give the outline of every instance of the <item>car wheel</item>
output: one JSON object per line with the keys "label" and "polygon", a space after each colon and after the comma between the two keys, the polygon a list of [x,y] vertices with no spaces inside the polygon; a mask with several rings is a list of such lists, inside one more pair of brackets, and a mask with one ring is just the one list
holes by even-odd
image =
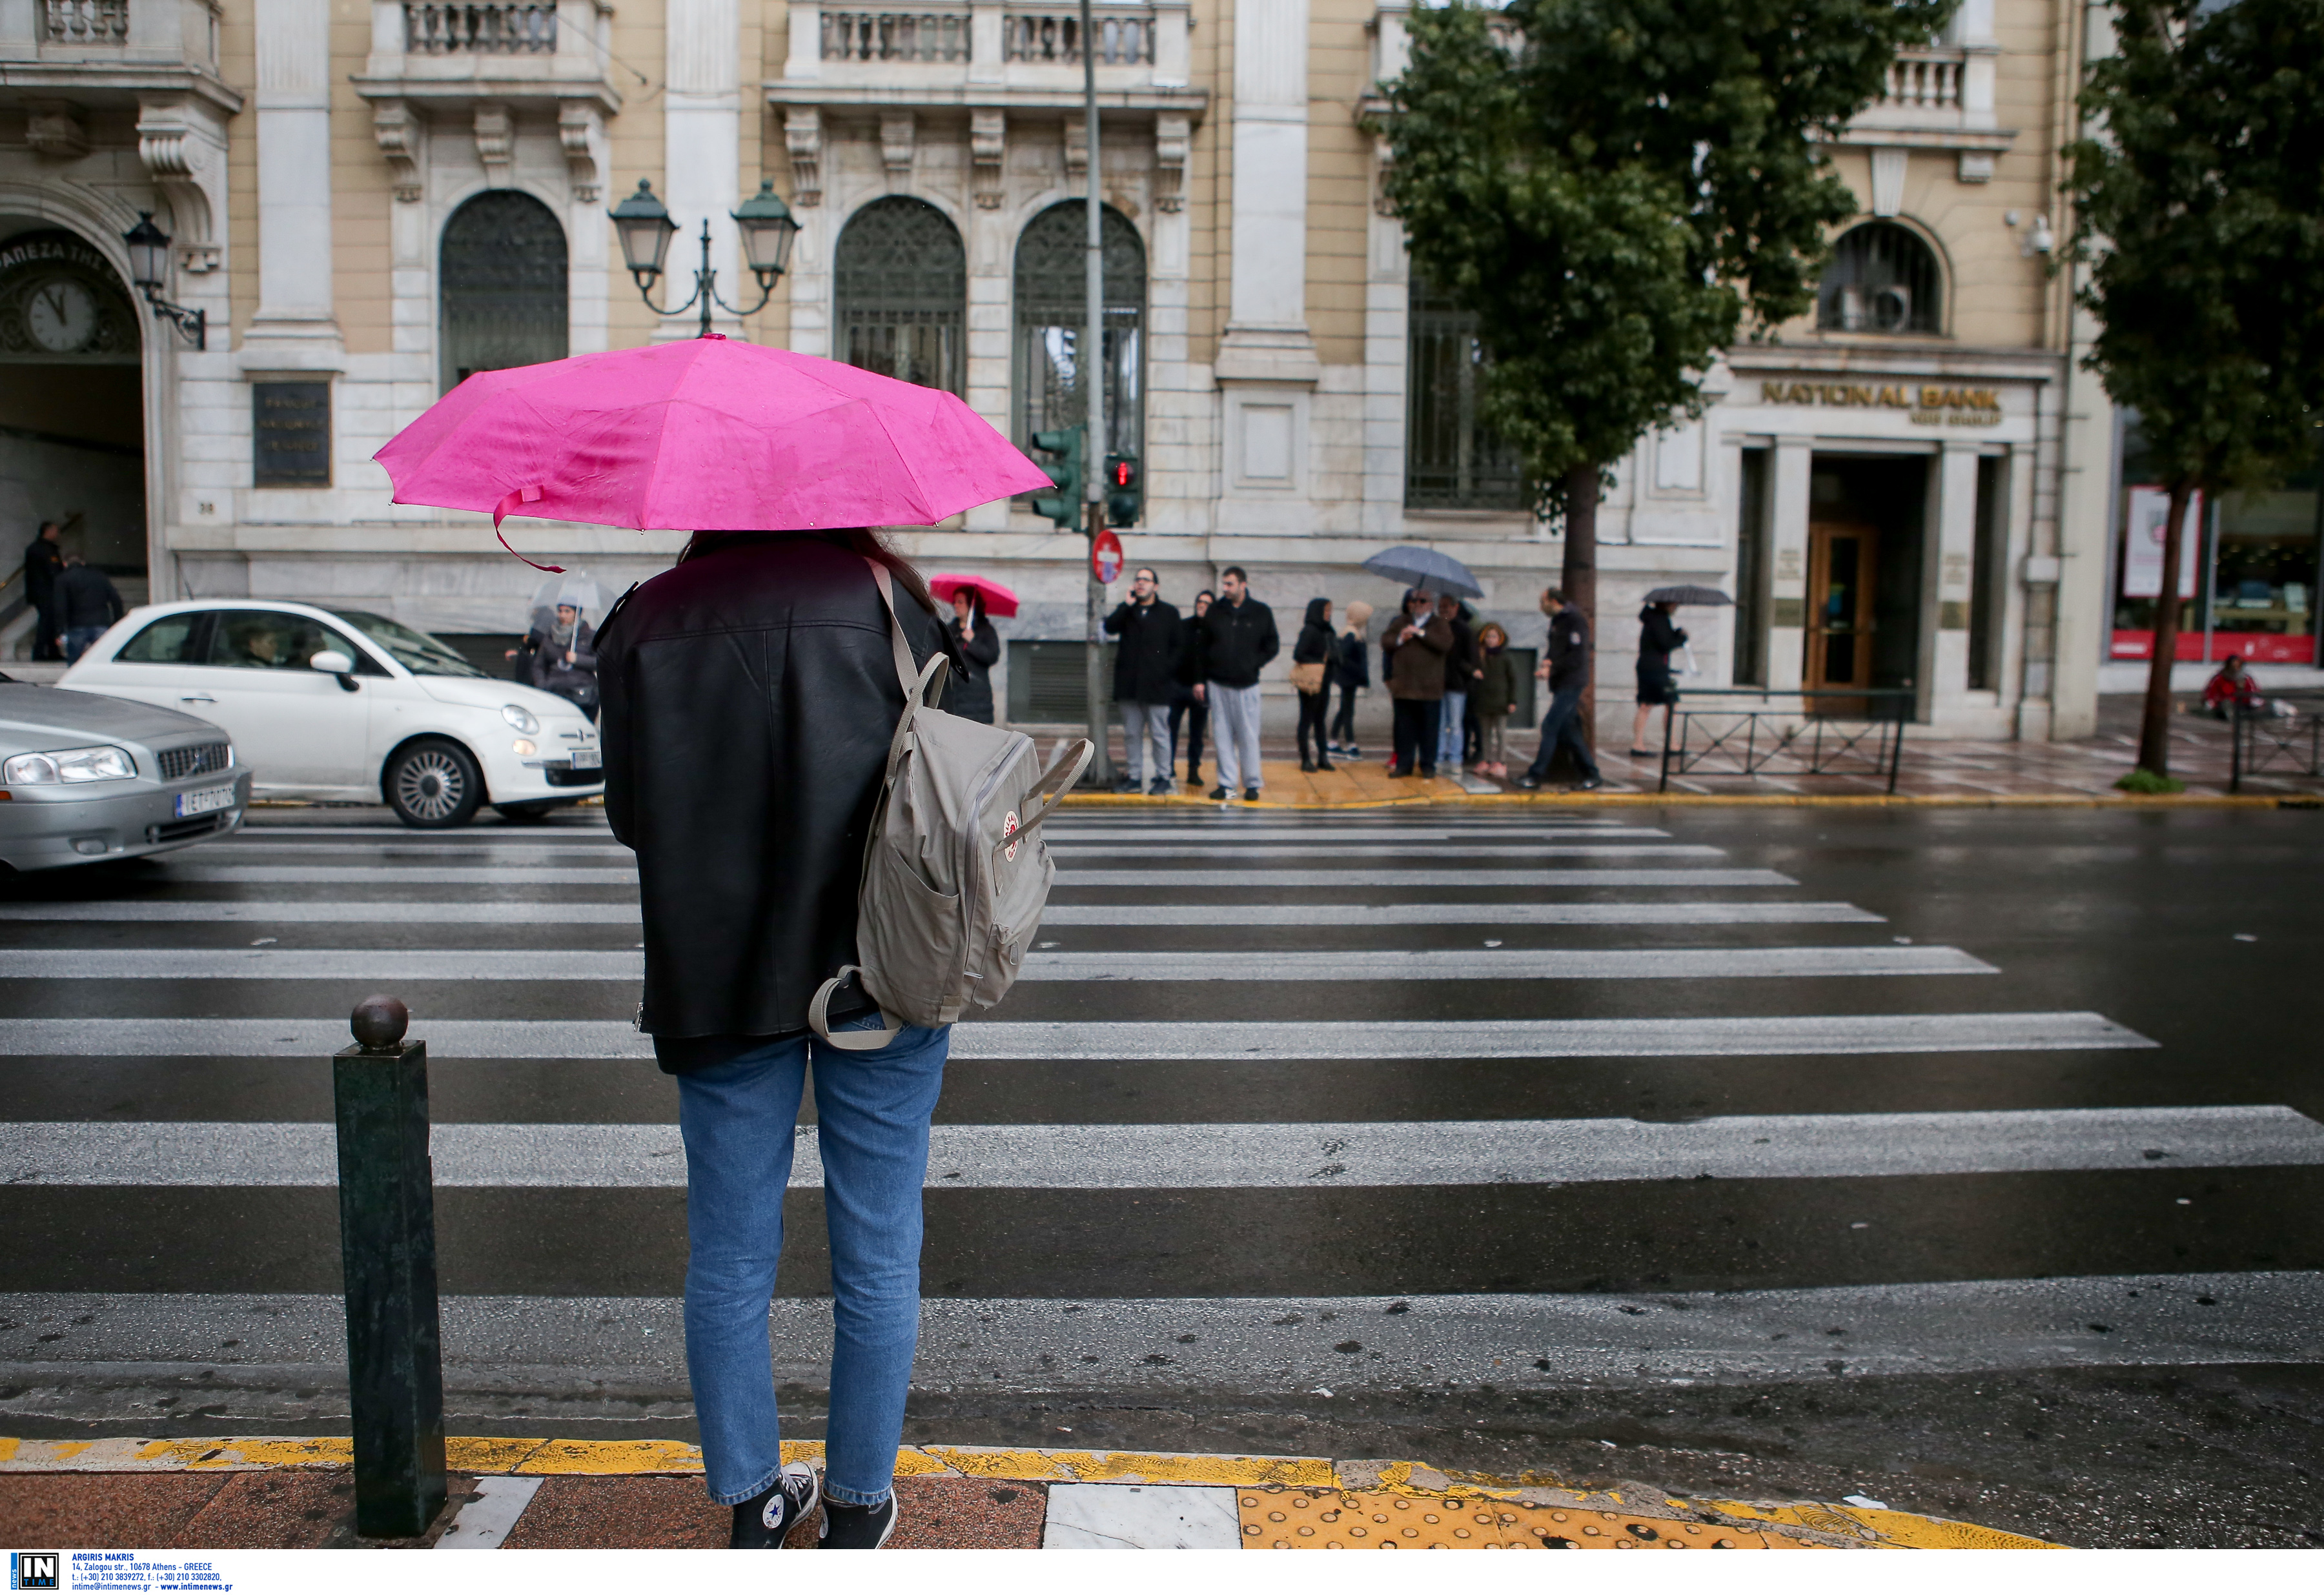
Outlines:
{"label": "car wheel", "polygon": [[508,822],[529,824],[544,820],[559,805],[554,802],[525,802],[493,805],[497,812]]}
{"label": "car wheel", "polygon": [[479,766],[465,748],[448,741],[430,739],[412,742],[398,751],[391,761],[383,785],[389,805],[403,825],[420,829],[456,828],[470,822],[485,796]]}

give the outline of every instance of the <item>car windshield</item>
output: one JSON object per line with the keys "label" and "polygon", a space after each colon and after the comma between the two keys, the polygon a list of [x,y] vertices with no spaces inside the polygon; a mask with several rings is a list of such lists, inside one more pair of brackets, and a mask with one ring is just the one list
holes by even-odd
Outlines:
{"label": "car windshield", "polygon": [[387,651],[393,659],[413,674],[491,678],[447,645],[433,637],[373,613],[334,609],[330,613],[362,632],[365,637]]}

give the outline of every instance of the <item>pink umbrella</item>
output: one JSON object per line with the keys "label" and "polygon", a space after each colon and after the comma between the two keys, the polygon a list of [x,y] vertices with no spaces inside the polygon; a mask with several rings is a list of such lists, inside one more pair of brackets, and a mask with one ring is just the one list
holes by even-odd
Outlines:
{"label": "pink umbrella", "polygon": [[395,485],[394,502],[493,512],[495,525],[509,513],[601,525],[702,530],[795,530],[933,523],[981,502],[1052,485],[1051,479],[954,396],[834,362],[715,336],[474,374],[376,453]]}
{"label": "pink umbrella", "polygon": [[1019,611],[1019,599],[1013,591],[990,579],[970,575],[941,574],[931,578],[928,583],[931,592],[941,600],[949,603],[957,589],[970,589],[982,594],[988,614],[1003,618],[1014,616]]}

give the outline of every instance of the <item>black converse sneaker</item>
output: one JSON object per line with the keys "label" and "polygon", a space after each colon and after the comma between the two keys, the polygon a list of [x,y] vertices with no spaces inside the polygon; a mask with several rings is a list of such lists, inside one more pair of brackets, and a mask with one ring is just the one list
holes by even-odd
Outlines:
{"label": "black converse sneaker", "polygon": [[788,1534],[814,1512],[820,1498],[819,1481],[814,1471],[805,1462],[785,1463],[775,1482],[759,1495],[734,1506],[730,1548],[782,1548]]}
{"label": "black converse sneaker", "polygon": [[883,1547],[894,1532],[899,1516],[898,1499],[892,1495],[877,1506],[864,1507],[825,1499],[819,1549],[876,1549]]}

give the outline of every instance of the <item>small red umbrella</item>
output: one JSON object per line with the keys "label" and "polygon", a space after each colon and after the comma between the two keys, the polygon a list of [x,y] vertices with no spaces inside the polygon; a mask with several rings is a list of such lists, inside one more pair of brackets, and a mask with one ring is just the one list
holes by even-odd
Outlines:
{"label": "small red umbrella", "polygon": [[949,603],[957,590],[967,589],[982,594],[987,613],[996,617],[1011,617],[1018,613],[1019,601],[1013,591],[990,579],[970,575],[941,574],[932,577],[928,584],[930,590],[942,601]]}

